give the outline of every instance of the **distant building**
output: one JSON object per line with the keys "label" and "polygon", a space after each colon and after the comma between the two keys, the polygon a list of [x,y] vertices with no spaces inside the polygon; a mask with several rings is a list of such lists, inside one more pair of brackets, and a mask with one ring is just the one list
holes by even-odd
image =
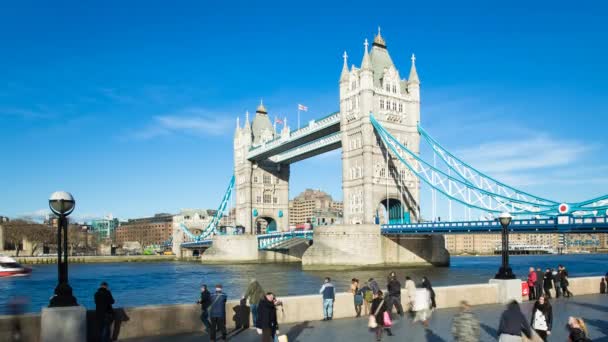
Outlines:
{"label": "distant building", "polygon": [[167,241],[171,238],[173,223],[173,215],[166,213],[160,213],[155,215],[152,217],[130,219],[126,222],[122,222],[115,232],[115,242],[118,246],[122,246],[128,242],[139,242],[142,248],[152,245],[160,245]]}
{"label": "distant building", "polygon": [[0,223],[4,222],[8,222],[11,220],[8,217],[4,216],[0,216]]}
{"label": "distant building", "polygon": [[95,219],[91,221],[92,232],[96,234],[100,239],[109,239],[113,240],[116,229],[119,225],[119,220],[110,216],[102,219]]}
{"label": "distant building", "polygon": [[307,189],[289,202],[289,215],[290,227],[294,227],[302,224],[311,223],[314,225],[336,224],[341,222],[343,213],[343,203],[338,201],[334,201],[330,195],[320,190]]}
{"label": "distant building", "polygon": [[209,224],[217,212],[217,210],[199,209],[182,209],[179,214],[173,215],[172,228],[172,240],[173,244],[172,248],[174,253],[181,256],[181,249],[180,244],[188,240],[188,237],[182,228],[182,225],[186,227],[190,233],[196,236],[200,235],[202,232]]}

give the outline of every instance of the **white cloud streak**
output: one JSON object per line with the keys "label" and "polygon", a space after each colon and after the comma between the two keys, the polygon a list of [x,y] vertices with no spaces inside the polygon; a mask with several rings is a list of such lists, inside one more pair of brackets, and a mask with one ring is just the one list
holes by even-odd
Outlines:
{"label": "white cloud streak", "polygon": [[225,114],[215,113],[208,112],[199,108],[191,108],[169,115],[157,116],[153,118],[153,123],[134,134],[134,138],[145,140],[161,136],[165,136],[179,134],[185,134],[197,136],[219,136],[229,134],[234,124],[232,120],[227,118]]}

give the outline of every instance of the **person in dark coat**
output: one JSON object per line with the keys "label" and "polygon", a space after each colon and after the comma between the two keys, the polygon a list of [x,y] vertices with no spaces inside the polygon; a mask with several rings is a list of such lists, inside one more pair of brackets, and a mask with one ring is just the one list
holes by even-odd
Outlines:
{"label": "person in dark coat", "polygon": [[541,296],[543,293],[543,283],[544,275],[540,268],[537,268],[536,273],[537,276],[535,286],[535,294],[537,298]]}
{"label": "person in dark coat", "polygon": [[276,301],[274,294],[272,292],[268,292],[259,302],[257,318],[255,325],[261,337],[261,342],[273,342],[278,331],[278,325],[277,318],[275,301]]}
{"label": "person in dark coat", "polygon": [[201,287],[201,292],[199,301],[196,303],[201,305],[201,314],[200,318],[207,332],[209,332],[210,329],[209,314],[208,310],[211,303],[211,295],[208,290],[207,285],[203,284]]}
{"label": "person in dark coat", "polygon": [[600,284],[600,293],[602,294],[606,294],[606,289],[607,291],[606,287],[607,287],[605,279],[606,278],[602,278]]}
{"label": "person in dark coat", "polygon": [[569,297],[573,296],[572,292],[570,292],[568,288],[569,284],[568,276],[568,272],[562,265],[561,275],[561,279],[560,284],[562,291],[563,296],[565,297]]}
{"label": "person in dark coat", "polygon": [[68,284],[64,283],[60,283],[54,290],[54,294],[49,303],[49,307],[61,307],[78,306],[77,300],[73,295],[72,288]]}
{"label": "person in dark coat", "polygon": [[389,314],[392,312],[393,307],[396,307],[397,312],[400,316],[404,316],[403,309],[401,302],[401,284],[398,280],[394,271],[389,276],[387,287],[388,292],[388,296],[387,301]]}
{"label": "person in dark coat", "polygon": [[429,292],[430,297],[431,301],[431,308],[434,309],[436,308],[435,293],[432,287],[431,283],[425,275],[422,279],[422,282],[421,287],[427,289]]}
{"label": "person in dark coat", "polygon": [[374,293],[372,294],[377,294],[380,289],[378,284],[376,280],[372,278],[371,277],[368,281],[368,285],[372,291]]}
{"label": "person in dark coat", "polygon": [[548,298],[551,298],[551,290],[553,286],[553,276],[551,270],[547,268],[544,275],[543,276],[543,284],[545,296]]}
{"label": "person in dark coat", "polygon": [[222,335],[222,339],[226,340],[227,335],[226,326],[226,312],[225,308],[227,297],[222,291],[222,285],[218,284],[215,289],[215,293],[211,296],[210,313],[211,320],[210,339],[212,341],[216,341],[216,334],[218,329]]}
{"label": "person in dark coat", "polygon": [[561,296],[561,273],[552,269],[553,275],[553,282],[555,293],[555,297],[558,298]]}
{"label": "person in dark coat", "polygon": [[548,335],[552,334],[551,333],[552,327],[552,318],[553,320],[552,308],[548,300],[545,296],[541,296],[535,303],[532,312],[530,325],[542,339],[543,341],[547,341]]}
{"label": "person in dark coat", "polygon": [[524,334],[529,338],[532,336],[532,332],[529,323],[523,314],[517,301],[513,300],[508,304],[506,309],[501,316],[498,330],[499,342],[508,341],[521,341],[521,335]]}
{"label": "person in dark coat", "polygon": [[107,282],[102,282],[94,297],[96,307],[95,312],[96,319],[98,330],[98,337],[100,342],[110,342],[111,338],[111,326],[114,320],[114,311],[112,306],[115,302],[113,297],[109,289]]}
{"label": "person in dark coat", "polygon": [[[387,310],[387,304],[384,299],[382,291],[378,290],[378,292],[374,294],[374,298],[371,305],[370,315],[374,315],[376,320],[377,326],[374,331],[376,337],[376,341],[381,341],[384,328],[384,314]],[[389,336],[392,336],[392,331],[391,333],[389,329]]]}

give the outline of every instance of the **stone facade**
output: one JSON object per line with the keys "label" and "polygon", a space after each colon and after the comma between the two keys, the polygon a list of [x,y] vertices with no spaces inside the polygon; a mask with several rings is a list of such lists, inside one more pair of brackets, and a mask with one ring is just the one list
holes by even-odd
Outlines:
{"label": "stone facade", "polygon": [[374,115],[378,121],[402,143],[415,153],[419,153],[419,137],[417,126],[420,120],[420,85],[413,55],[409,79],[402,79],[398,70],[393,63],[384,40],[379,31],[373,42],[371,52],[368,52],[368,44],[366,39],[364,54],[360,68],[353,66],[349,71],[345,52],[343,69],[340,79],[340,105],[342,140],[344,219],[344,224],[369,224],[378,222],[377,217],[383,206],[399,206],[403,217],[409,216],[414,223],[419,217],[419,180],[404,165],[389,158],[383,145],[370,122],[370,114]]}
{"label": "stone facade", "polygon": [[126,223],[122,223],[115,231],[115,242],[118,246],[122,246],[129,242],[139,242],[142,248],[144,248],[150,245],[160,245],[170,239],[173,229],[173,215],[169,214],[156,214],[155,216],[151,217],[132,219],[128,220]]}
{"label": "stone facade", "polygon": [[341,219],[343,210],[343,206],[342,202],[334,201],[330,195],[320,190],[307,189],[303,192],[294,198],[289,203],[289,215],[290,227],[295,227],[300,224],[311,223],[316,225],[328,223],[329,224],[337,224]]}
{"label": "stone facade", "polygon": [[[267,111],[262,103],[256,110],[255,117],[250,125],[247,113],[244,126],[240,127],[238,120],[234,140],[234,164],[236,203],[236,224],[245,227],[245,233],[255,233],[268,226],[272,230],[288,230],[289,214],[288,210],[289,200],[289,184],[290,168],[289,164],[276,164],[267,160],[259,163],[250,161],[246,158],[250,148],[258,147],[279,136],[271,122]],[[280,134],[288,134],[288,128],[285,126]]]}

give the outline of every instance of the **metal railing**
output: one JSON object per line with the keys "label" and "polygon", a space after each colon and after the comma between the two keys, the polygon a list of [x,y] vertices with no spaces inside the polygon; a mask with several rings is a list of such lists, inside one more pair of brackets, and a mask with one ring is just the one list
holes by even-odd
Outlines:
{"label": "metal railing", "polygon": [[313,236],[313,230],[305,230],[303,231],[292,231],[272,233],[266,234],[258,235],[258,249],[262,250],[267,249],[271,249],[279,244],[295,238],[300,238],[310,240],[312,240]]}

